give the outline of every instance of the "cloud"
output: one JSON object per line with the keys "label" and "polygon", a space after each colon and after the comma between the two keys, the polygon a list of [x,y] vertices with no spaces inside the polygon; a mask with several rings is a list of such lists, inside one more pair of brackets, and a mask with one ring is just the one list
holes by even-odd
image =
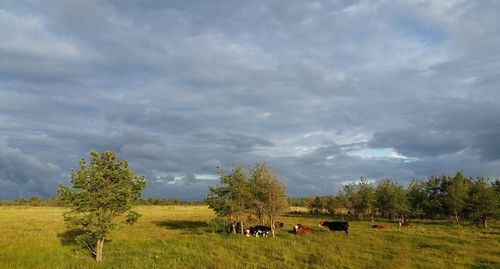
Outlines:
{"label": "cloud", "polygon": [[206,197],[207,185],[216,182],[212,175],[217,175],[217,167],[230,169],[235,165],[252,165],[258,161],[265,161],[282,176],[291,195],[335,193],[342,183],[363,177],[377,179],[388,177],[405,182],[411,179],[460,170],[472,176],[499,176],[500,158],[499,124],[500,40],[498,3],[491,1],[476,2],[419,0],[411,1],[318,1],[295,2],[275,1],[217,1],[208,3],[151,1],[123,3],[119,1],[52,1],[22,3],[8,0],[0,5],[0,95],[0,131],[3,136],[3,191],[0,198],[34,193],[48,196],[57,177],[68,184],[70,169],[91,150],[115,150],[136,171],[150,179],[145,195],[198,199]]}
{"label": "cloud", "polygon": [[27,198],[33,195],[41,195],[46,196],[53,193],[58,183],[62,182],[61,177],[61,170],[57,165],[43,161],[25,154],[18,149],[11,148],[4,144],[0,144],[0,195],[5,199],[16,199],[22,196]]}
{"label": "cloud", "polygon": [[430,131],[418,129],[411,129],[409,130],[403,130],[387,131],[383,133],[375,133],[368,145],[374,148],[386,148],[391,147],[396,149],[400,152],[405,155],[417,157],[428,156],[438,156],[444,154],[455,153],[465,148],[465,144],[454,132],[448,132]]}

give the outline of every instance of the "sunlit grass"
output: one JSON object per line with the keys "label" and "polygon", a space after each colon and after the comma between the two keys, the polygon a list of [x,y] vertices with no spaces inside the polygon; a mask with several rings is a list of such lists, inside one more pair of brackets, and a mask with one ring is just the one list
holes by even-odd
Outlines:
{"label": "sunlit grass", "polygon": [[[329,232],[316,227],[322,218],[293,216],[280,218],[286,224],[276,238],[251,238],[206,232],[206,222],[215,216],[206,206],[148,206],[135,209],[144,215],[134,226],[125,226],[114,232],[105,244],[103,263],[97,264],[85,251],[72,243],[64,225],[62,215],[65,209],[38,207],[0,207],[0,268],[472,268],[500,268],[500,231],[467,226],[449,225],[445,222],[437,223],[414,223],[411,229],[399,229],[395,223],[384,223],[388,229],[376,230],[371,228],[371,222],[351,222],[349,236],[339,232]],[[316,228],[320,231],[315,234],[296,236],[287,232],[298,223]]]}

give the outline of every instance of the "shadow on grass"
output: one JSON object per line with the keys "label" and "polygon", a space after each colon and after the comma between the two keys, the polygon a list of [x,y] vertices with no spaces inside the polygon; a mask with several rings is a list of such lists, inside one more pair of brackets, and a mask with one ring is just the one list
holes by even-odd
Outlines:
{"label": "shadow on grass", "polygon": [[[78,246],[82,247],[75,241],[76,237],[85,233],[85,230],[76,228],[78,229],[70,229],[65,231],[61,233],[58,233],[57,236],[63,246]],[[111,242],[111,240],[109,239],[105,239],[105,244]]]}
{"label": "shadow on grass", "polygon": [[85,231],[82,229],[69,229],[71,230],[67,230],[61,233],[58,233],[57,236],[59,239],[62,245],[66,246],[73,245],[78,245],[75,240],[76,237],[83,234]]}
{"label": "shadow on grass", "polygon": [[177,230],[181,230],[187,233],[198,233],[203,232],[205,231],[207,227],[207,223],[202,221],[179,220],[178,220],[169,220],[165,221],[154,221],[153,223],[158,226],[163,227],[170,229]]}

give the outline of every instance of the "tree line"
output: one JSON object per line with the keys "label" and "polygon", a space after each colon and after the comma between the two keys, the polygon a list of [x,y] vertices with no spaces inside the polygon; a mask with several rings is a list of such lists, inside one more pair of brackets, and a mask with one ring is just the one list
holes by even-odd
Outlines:
{"label": "tree line", "polygon": [[[425,181],[413,180],[406,188],[391,179],[384,179],[376,185],[363,178],[358,182],[345,185],[336,196],[290,199],[292,205],[300,204],[309,206],[310,212],[335,214],[341,208],[345,208],[358,218],[381,216],[392,220],[396,217],[409,218],[440,218],[451,217],[457,222],[463,219],[479,221],[486,227],[487,220],[500,216],[500,179],[492,182],[482,176],[474,179],[458,172],[453,176],[444,175],[439,177],[431,176]],[[89,162],[85,159],[79,160],[79,169],[71,169],[71,182],[70,186],[60,185],[57,190],[57,196],[52,196],[46,201],[37,195],[27,199],[1,201],[5,205],[44,205],[63,206],[71,209],[63,214],[68,228],[78,231],[75,240],[93,254],[98,262],[102,260],[104,243],[110,232],[124,224],[134,224],[141,215],[131,209],[133,205],[150,204],[175,204],[180,201],[173,199],[141,199],[142,191],[147,184],[144,175],[137,175],[129,168],[127,160],[120,160],[114,151],[91,152]],[[220,170],[220,184],[209,187],[206,203],[215,211],[219,219],[231,224],[232,232],[236,233],[237,222],[242,233],[246,223],[253,219],[270,226],[274,238],[275,232],[276,218],[288,208],[287,192],[282,180],[265,163],[258,163],[252,168],[236,167],[229,171]]]}
{"label": "tree line", "polygon": [[306,206],[310,213],[335,214],[346,212],[336,212],[342,208],[347,209],[348,213],[359,219],[378,216],[392,220],[398,216],[404,221],[409,218],[425,219],[450,219],[457,223],[462,220],[466,220],[482,224],[485,228],[489,219],[500,217],[500,180],[491,181],[483,177],[472,178],[464,176],[460,171],[453,175],[431,176],[426,181],[414,180],[406,187],[391,179],[384,179],[375,184],[362,177],[359,182],[354,182],[343,186],[338,195],[297,198],[290,199],[290,204],[297,206]]}

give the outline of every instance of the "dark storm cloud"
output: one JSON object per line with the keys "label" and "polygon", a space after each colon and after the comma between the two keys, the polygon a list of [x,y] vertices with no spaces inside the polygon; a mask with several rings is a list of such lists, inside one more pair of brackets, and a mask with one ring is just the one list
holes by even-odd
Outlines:
{"label": "dark storm cloud", "polygon": [[58,183],[62,182],[60,169],[57,165],[43,161],[25,154],[18,149],[11,148],[0,142],[0,194],[3,198],[12,199],[16,199],[22,196],[27,197],[35,194],[47,196],[53,193]]}
{"label": "dark storm cloud", "polygon": [[250,165],[264,160],[282,176],[292,196],[311,193],[335,193],[343,183],[365,177],[376,179],[389,177],[402,181],[461,170],[468,175],[498,176],[500,164],[500,107],[497,103],[500,98],[500,27],[499,4],[495,1],[468,2],[456,1],[210,1],[50,1],[2,1],[0,9],[0,131],[2,146],[0,152],[1,198],[35,194],[50,195],[61,178],[68,183],[70,169],[92,149],[117,151],[121,158],[129,160],[132,168],[150,179],[145,195],[195,199],[205,197],[208,184],[216,183],[217,167],[230,169],[235,165]]}
{"label": "dark storm cloud", "polygon": [[373,138],[368,145],[375,148],[394,148],[403,155],[423,157],[428,156],[438,156],[444,154],[455,153],[463,149],[465,145],[460,138],[455,137],[455,133],[430,131],[418,129],[411,129],[409,130],[405,130],[387,131],[382,133],[378,132],[374,134]]}

